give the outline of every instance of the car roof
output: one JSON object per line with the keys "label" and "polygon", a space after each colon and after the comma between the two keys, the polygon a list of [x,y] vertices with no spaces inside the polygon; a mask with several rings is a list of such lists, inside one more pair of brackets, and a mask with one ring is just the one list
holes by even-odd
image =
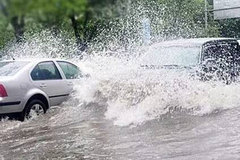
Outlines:
{"label": "car roof", "polygon": [[158,47],[162,47],[179,46],[201,46],[205,43],[213,41],[220,41],[237,40],[233,38],[196,38],[192,39],[182,39],[167,41],[160,42],[152,45],[155,47],[155,46]]}
{"label": "car roof", "polygon": [[39,59],[35,58],[17,58],[15,59],[7,60],[3,60],[4,62],[11,61],[17,61],[26,62],[37,63],[45,61],[62,61],[71,62],[66,60],[61,59],[49,58],[37,58]]}

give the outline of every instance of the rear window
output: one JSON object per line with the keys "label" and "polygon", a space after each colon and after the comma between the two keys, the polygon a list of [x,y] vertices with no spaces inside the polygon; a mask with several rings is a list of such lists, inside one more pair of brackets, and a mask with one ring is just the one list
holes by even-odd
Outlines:
{"label": "rear window", "polygon": [[9,61],[7,62],[0,62],[0,76],[12,76],[14,75],[19,71],[30,62],[24,61]]}

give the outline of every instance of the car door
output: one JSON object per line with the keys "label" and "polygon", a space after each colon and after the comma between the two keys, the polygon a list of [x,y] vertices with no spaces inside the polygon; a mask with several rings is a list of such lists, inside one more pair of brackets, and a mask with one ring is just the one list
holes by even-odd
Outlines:
{"label": "car door", "polygon": [[53,61],[44,61],[46,62],[42,62],[35,66],[36,67],[32,70],[31,75],[33,82],[34,85],[43,91],[49,96],[50,102],[52,106],[58,105],[60,104],[68,98],[70,92],[67,81],[62,77],[58,69]]}
{"label": "car door", "polygon": [[58,64],[62,70],[66,78],[67,82],[69,86],[73,86],[73,82],[78,79],[82,77],[83,77],[82,73],[79,68],[75,65],[69,62],[63,61],[57,61]]}

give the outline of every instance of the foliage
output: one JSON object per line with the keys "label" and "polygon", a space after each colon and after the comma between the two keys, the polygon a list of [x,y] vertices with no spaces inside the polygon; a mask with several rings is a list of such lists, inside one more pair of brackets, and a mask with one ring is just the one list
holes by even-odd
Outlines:
{"label": "foliage", "polygon": [[[56,35],[63,33],[69,37],[73,37],[80,50],[85,50],[89,42],[95,42],[102,50],[106,46],[118,46],[128,49],[132,46],[142,44],[142,19],[147,18],[151,21],[152,41],[157,41],[165,39],[202,37],[211,36],[219,36],[219,34],[225,36],[240,37],[239,21],[238,19],[214,21],[212,15],[209,16],[209,23],[208,30],[205,30],[204,23],[204,0],[121,0],[0,0],[0,48],[14,39],[19,40],[23,39],[49,28]],[[213,1],[209,0],[210,4]]]}
{"label": "foliage", "polygon": [[7,19],[2,15],[0,15],[0,49],[4,47],[7,43],[11,41],[14,37],[13,31],[7,22]]}
{"label": "foliage", "polygon": [[240,38],[240,19],[230,19],[226,20],[220,20],[218,21],[220,25],[220,32],[222,36],[227,37],[231,37]]}

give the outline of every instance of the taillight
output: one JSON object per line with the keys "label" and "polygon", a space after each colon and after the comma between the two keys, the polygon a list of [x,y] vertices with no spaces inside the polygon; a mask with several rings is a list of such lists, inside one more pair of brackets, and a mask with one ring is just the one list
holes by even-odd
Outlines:
{"label": "taillight", "polygon": [[0,97],[7,97],[8,96],[5,88],[1,83],[0,85]]}

